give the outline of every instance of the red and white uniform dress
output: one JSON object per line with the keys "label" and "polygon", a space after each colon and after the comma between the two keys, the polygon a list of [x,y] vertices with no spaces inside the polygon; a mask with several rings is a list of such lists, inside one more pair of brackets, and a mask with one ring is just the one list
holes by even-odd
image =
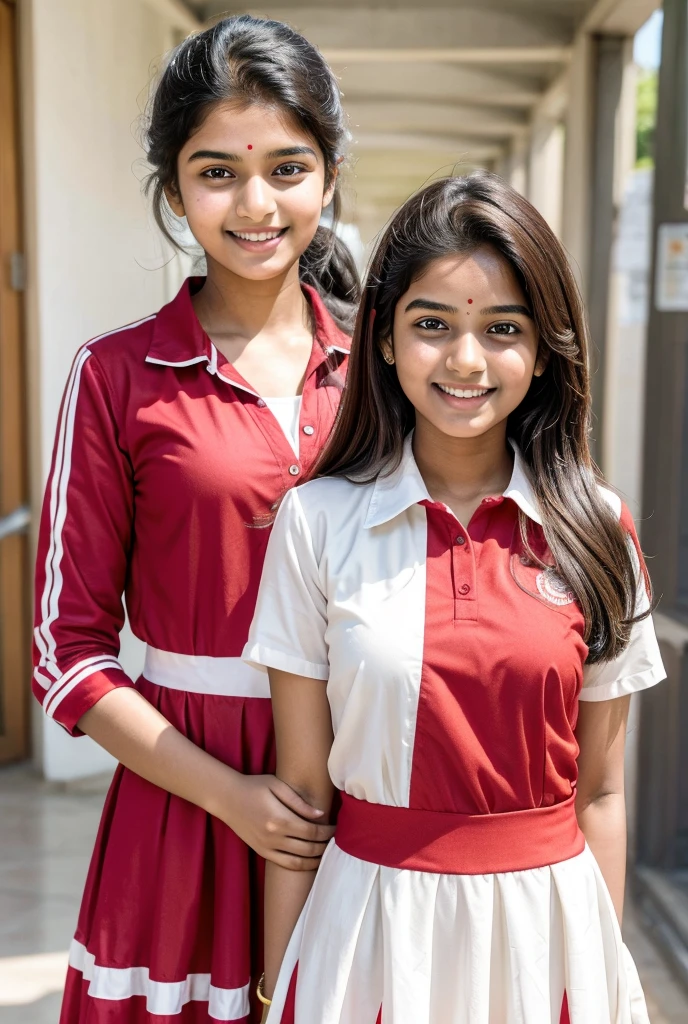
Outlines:
{"label": "red and white uniform dress", "polygon": [[[34,692],[49,715],[76,736],[79,717],[114,687],[135,686],[176,728],[215,757],[243,773],[256,774],[273,770],[274,742],[266,674],[241,662],[275,507],[284,494],[308,471],[329,433],[340,398],[349,345],[312,289],[304,287],[316,324],[301,402],[298,457],[268,405],[221,355],[204,332],[193,311],[190,292],[202,282],[186,282],[178,296],[157,314],[90,342],[78,351],[66,388],[42,517],[37,565]],[[120,766],[107,798],[73,945],[61,1024],[184,1024],[261,1019],[252,993],[262,957],[261,863],[227,826]],[[123,593],[133,633],[148,644],[143,676],[134,684],[118,662],[119,633],[124,620]]]}
{"label": "red and white uniform dress", "polygon": [[[636,624],[628,649],[615,661],[587,667],[583,616],[573,596],[555,575],[527,563],[520,543],[519,509],[527,515],[542,555],[545,549],[536,500],[517,452],[511,484],[502,496],[485,499],[465,528],[445,506],[431,501],[408,442],[398,470],[363,486],[338,478],[316,479],[290,492],[280,509],[270,542],[255,615],[244,656],[251,662],[324,681],[335,730],[328,770],[343,799],[336,834],[326,853],[286,954],[268,1020],[273,1024],[554,1024],[566,1019],[565,993],[572,1024],[649,1024],[642,992],[599,869],[577,826],[573,804],[577,773],[575,727],[579,700],[606,700],[650,686],[665,676],[650,618]],[[604,490],[630,533],[635,538],[632,522],[617,496]],[[640,605],[647,607],[646,591],[640,583]]]}

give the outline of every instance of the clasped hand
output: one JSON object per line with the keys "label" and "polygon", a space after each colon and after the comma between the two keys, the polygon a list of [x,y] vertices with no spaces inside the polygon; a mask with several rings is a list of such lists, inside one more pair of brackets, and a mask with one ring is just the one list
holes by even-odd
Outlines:
{"label": "clasped hand", "polygon": [[272,775],[252,776],[239,776],[229,807],[216,813],[246,844],[262,857],[286,869],[296,871],[317,871],[322,854],[335,831],[334,826],[319,823],[325,816],[322,810],[313,808],[286,784]]}

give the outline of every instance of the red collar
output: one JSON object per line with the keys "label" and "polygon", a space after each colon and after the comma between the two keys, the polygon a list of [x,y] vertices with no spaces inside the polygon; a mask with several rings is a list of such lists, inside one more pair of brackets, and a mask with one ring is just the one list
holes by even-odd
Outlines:
{"label": "red collar", "polygon": [[[201,278],[189,278],[183,285],[176,297],[161,309],[154,320],[152,341],[146,357],[146,362],[169,366],[188,366],[198,363],[206,363],[210,372],[217,373],[233,385],[255,394],[243,379],[217,350],[197,319],[191,300],[192,286],[201,282]],[[315,343],[307,374],[326,362],[327,357],[337,353],[347,356],[350,350],[350,338],[337,327],[316,290],[308,285],[302,284],[302,288],[311,305],[315,322]]]}

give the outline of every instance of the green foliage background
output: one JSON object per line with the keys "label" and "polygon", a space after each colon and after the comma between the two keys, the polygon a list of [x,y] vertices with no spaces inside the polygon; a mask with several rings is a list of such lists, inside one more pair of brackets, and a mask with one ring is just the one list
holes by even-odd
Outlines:
{"label": "green foliage background", "polygon": [[658,72],[654,70],[643,70],[639,73],[637,85],[636,147],[636,167],[654,167],[654,135],[656,118],[657,102]]}

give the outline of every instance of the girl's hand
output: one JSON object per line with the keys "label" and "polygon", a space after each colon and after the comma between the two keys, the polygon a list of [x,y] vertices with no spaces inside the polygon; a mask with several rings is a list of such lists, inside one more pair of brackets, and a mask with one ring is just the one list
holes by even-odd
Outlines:
{"label": "girl's hand", "polygon": [[312,807],[283,782],[271,775],[253,776],[232,773],[231,790],[212,812],[223,821],[249,846],[262,857],[286,869],[296,871],[317,871],[322,854],[335,831],[333,826],[318,823],[325,813]]}

